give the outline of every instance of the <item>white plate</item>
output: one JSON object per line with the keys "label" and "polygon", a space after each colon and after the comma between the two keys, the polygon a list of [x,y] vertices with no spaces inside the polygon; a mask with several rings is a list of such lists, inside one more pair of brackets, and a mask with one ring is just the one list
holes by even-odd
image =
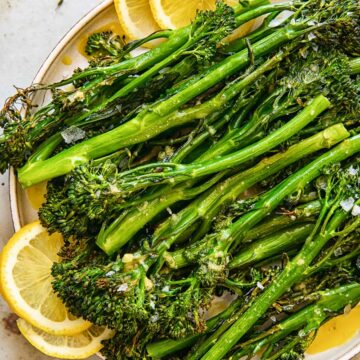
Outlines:
{"label": "white plate", "polygon": [[[75,25],[63,39],[59,43],[46,60],[34,80],[34,83],[52,83],[70,75],[75,67],[84,67],[86,64],[86,58],[79,53],[78,47],[81,40],[87,35],[111,23],[117,22],[116,12],[112,0],[107,0],[92,11]],[[10,172],[10,194],[12,218],[15,230],[17,230],[23,225],[37,219],[37,214],[30,204],[24,192],[18,182],[12,169]],[[308,360],[348,360],[360,352],[360,332],[354,338],[344,345],[319,354],[305,357]],[[65,65],[63,61],[65,57],[72,60],[71,65]]]}

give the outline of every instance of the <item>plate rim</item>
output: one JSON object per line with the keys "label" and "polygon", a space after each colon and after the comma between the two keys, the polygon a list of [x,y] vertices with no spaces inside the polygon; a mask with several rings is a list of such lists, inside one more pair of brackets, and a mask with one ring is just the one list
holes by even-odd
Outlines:
{"label": "plate rim", "polygon": [[[42,80],[46,75],[54,61],[56,60],[59,55],[71,40],[81,32],[83,28],[97,16],[114,4],[113,0],[105,0],[87,13],[73,26],[70,29],[61,39],[47,57],[36,74],[31,84],[41,83]],[[17,231],[21,228],[21,219],[18,200],[18,184],[14,169],[11,167],[9,171],[9,198],[11,217],[14,230]]]}
{"label": "plate rim", "polygon": [[[78,21],[61,39],[47,57],[36,74],[32,83],[40,83],[41,81],[46,75],[49,69],[55,60],[71,40],[90,22],[103,11],[105,11],[114,4],[113,0],[104,0],[104,1],[91,10]],[[19,185],[17,181],[14,169],[11,167],[9,171],[9,197],[11,217],[12,222],[15,232],[21,228],[21,224],[18,197],[18,187]],[[344,354],[337,358],[337,360],[348,360],[360,353],[360,342]]]}

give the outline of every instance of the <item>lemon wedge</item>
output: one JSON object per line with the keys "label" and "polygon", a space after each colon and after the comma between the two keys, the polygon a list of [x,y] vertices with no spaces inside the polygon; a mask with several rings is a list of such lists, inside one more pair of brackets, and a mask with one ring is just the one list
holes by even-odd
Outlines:
{"label": "lemon wedge", "polygon": [[153,17],[150,6],[149,0],[114,0],[115,8],[121,25],[125,33],[130,40],[140,39],[145,37],[161,29],[160,28]]}
{"label": "lemon wedge", "polygon": [[49,356],[64,359],[85,359],[97,353],[103,346],[101,342],[112,337],[114,333],[110,330],[94,326],[76,335],[70,336],[58,336],[49,334],[33,326],[24,320],[18,318],[17,323],[18,327],[23,336],[36,348],[43,353]]}
{"label": "lemon wedge", "polygon": [[53,291],[51,283],[52,282],[51,269],[53,262],[59,261],[58,253],[63,243],[62,235],[56,234],[49,235],[40,222],[36,221],[20,229],[9,241],[5,246],[0,257],[0,287],[4,297],[13,311],[32,325],[53,335],[72,335],[77,334],[89,328],[91,323],[71,315],[67,310],[65,306]]}

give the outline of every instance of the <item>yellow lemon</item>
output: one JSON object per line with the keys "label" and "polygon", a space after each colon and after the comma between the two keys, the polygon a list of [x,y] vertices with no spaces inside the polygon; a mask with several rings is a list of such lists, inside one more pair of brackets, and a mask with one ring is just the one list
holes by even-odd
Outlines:
{"label": "yellow lemon", "polygon": [[[188,2],[169,0],[149,0],[153,16],[162,29],[176,29],[188,25],[195,18],[197,10],[214,10],[216,6],[216,0],[200,0]],[[229,42],[246,35],[252,28],[254,21],[250,21],[237,29],[225,39]],[[235,6],[239,4],[238,0],[225,0],[226,3],[231,6]]]}
{"label": "yellow lemon", "polygon": [[24,320],[18,318],[17,323],[18,327],[23,336],[36,348],[43,353],[49,356],[64,359],[85,359],[97,353],[103,346],[101,342],[112,337],[114,333],[110,330],[94,326],[76,335],[70,336],[58,336],[49,334],[33,326]]}
{"label": "yellow lemon", "polygon": [[40,208],[45,201],[45,196],[47,188],[47,182],[41,182],[26,189],[26,194],[29,201],[34,209],[37,210]]}
{"label": "yellow lemon", "polygon": [[139,39],[143,38],[151,34],[156,31],[160,30],[160,28],[153,17],[151,10],[150,5],[148,0],[114,0],[115,6],[120,23],[124,31],[128,38],[132,40]]}
{"label": "yellow lemon", "polygon": [[5,246],[0,257],[0,287],[4,297],[13,311],[20,317],[40,329],[54,335],[73,335],[82,332],[90,327],[91,323],[71,315],[67,310],[65,306],[53,291],[51,283],[52,282],[51,269],[53,263],[59,260],[58,253],[63,243],[62,236],[56,233],[51,235],[41,226],[40,222],[36,221],[17,231]]}

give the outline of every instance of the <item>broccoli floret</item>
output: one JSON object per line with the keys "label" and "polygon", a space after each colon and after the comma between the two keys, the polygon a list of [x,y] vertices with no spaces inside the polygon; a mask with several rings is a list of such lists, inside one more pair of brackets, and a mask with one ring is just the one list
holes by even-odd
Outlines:
{"label": "broccoli floret", "polygon": [[104,57],[108,56],[121,58],[123,54],[123,48],[125,44],[124,38],[119,35],[115,34],[111,31],[104,31],[100,32],[94,33],[88,37],[87,43],[85,49],[86,54],[93,57]]}

